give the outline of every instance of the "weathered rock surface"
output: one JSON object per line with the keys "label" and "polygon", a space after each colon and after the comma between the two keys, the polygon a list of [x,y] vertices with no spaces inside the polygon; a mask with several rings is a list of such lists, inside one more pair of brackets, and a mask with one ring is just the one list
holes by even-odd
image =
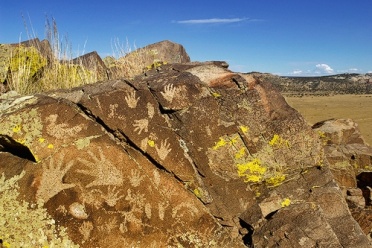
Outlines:
{"label": "weathered rock surface", "polygon": [[335,120],[328,120],[318,123],[313,126],[314,130],[318,132],[324,144],[324,149],[326,158],[330,165],[331,171],[339,185],[343,188],[344,193],[352,214],[359,223],[364,232],[371,237],[372,225],[372,203],[370,199],[370,190],[372,186],[372,149],[369,145],[365,143],[362,137],[357,124],[350,119],[337,119]]}
{"label": "weathered rock surface", "polygon": [[131,78],[137,75],[149,70],[158,68],[164,64],[185,63],[190,62],[190,58],[186,51],[184,47],[180,44],[175,43],[168,40],[164,40],[135,50],[116,60],[112,60],[112,57],[105,58],[106,66],[110,69],[111,75],[111,79],[127,78]]}
{"label": "weathered rock surface", "polygon": [[[367,237],[351,215],[343,193],[333,176],[324,155],[322,141],[297,112],[287,105],[283,97],[267,82],[249,75],[230,72],[224,63],[188,63],[168,65],[130,80],[115,80],[48,94],[22,97],[9,97],[1,100],[0,125],[0,174],[5,185],[18,184],[19,188],[13,187],[19,194],[18,201],[25,201],[46,210],[55,223],[47,228],[66,228],[66,238],[83,247],[335,247],[371,247]],[[15,246],[16,230],[7,229],[6,222],[0,229],[3,240]],[[5,215],[18,210],[8,208]],[[0,189],[3,196],[9,191]],[[47,227],[37,226],[40,230]]]}
{"label": "weathered rock surface", "polygon": [[111,78],[111,73],[101,58],[96,51],[91,52],[78,57],[71,61],[75,64],[84,66],[87,69],[96,73],[97,81],[102,81],[107,80]]}

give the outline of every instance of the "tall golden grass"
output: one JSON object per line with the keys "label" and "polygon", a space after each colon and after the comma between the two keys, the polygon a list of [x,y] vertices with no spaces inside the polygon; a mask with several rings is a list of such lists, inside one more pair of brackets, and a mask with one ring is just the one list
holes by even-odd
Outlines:
{"label": "tall golden grass", "polygon": [[12,48],[10,58],[9,56],[10,74],[6,83],[10,90],[14,90],[21,94],[31,94],[39,92],[43,92],[51,90],[71,88],[85,84],[92,83],[97,81],[97,73],[93,64],[88,69],[82,65],[81,61],[73,61],[74,55],[72,51],[72,47],[68,40],[67,36],[61,37],[58,31],[56,20],[54,18],[50,21],[47,17],[45,27],[46,39],[51,47],[50,56],[45,56],[42,51],[48,53],[45,46],[41,47],[39,39],[38,39],[27,31],[30,44],[26,46],[20,42],[16,47]]}

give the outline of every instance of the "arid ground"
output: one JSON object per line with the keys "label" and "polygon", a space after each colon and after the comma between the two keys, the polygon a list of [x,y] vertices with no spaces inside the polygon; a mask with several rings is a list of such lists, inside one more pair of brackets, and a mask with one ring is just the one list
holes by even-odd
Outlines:
{"label": "arid ground", "polygon": [[350,118],[357,122],[361,132],[365,140],[368,144],[372,145],[372,95],[335,95],[333,96],[305,96],[301,97],[285,96],[285,98],[288,104],[300,112],[308,122],[308,123],[312,125],[320,121],[333,118]]}

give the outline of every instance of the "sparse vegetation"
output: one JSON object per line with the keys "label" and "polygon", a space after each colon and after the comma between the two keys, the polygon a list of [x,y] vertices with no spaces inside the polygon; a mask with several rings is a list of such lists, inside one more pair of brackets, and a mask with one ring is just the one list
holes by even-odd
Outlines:
{"label": "sparse vegetation", "polygon": [[73,56],[71,45],[69,45],[67,38],[61,39],[58,30],[56,21],[47,19],[46,22],[46,39],[50,45],[51,51],[42,46],[40,40],[34,37],[29,37],[30,41],[27,45],[20,43],[15,47],[11,47],[11,54],[9,58],[9,74],[6,80],[6,83],[10,90],[14,90],[21,94],[29,94],[51,90],[69,88],[97,81],[97,73],[94,69],[90,70],[85,67],[80,63],[72,60]]}
{"label": "sparse vegetation", "polygon": [[287,96],[286,100],[288,104],[300,112],[311,126],[317,122],[333,118],[351,118],[358,124],[362,135],[367,143],[372,144],[372,131],[371,127],[372,113],[372,95],[335,95],[331,96],[313,96],[293,97]]}
{"label": "sparse vegetation", "polygon": [[[1,72],[1,80],[5,80],[6,87],[10,90],[14,90],[21,94],[30,94],[59,89],[66,89],[82,85],[96,82],[101,79],[100,73],[100,69],[94,61],[84,61],[80,59],[73,59],[83,54],[73,54],[72,47],[67,38],[67,36],[61,37],[58,30],[57,24],[55,19],[50,20],[46,17],[45,34],[46,41],[50,44],[41,44],[39,39],[29,34],[29,42],[25,44],[21,42],[15,46],[2,47],[1,54],[8,49],[10,49],[10,55],[6,57],[2,63],[11,65],[8,72]],[[113,78],[131,78],[139,74],[149,70],[157,68],[167,63],[157,59],[157,50],[150,50],[143,48],[137,49],[135,45],[132,47],[127,40],[125,44],[120,43],[119,39],[115,39],[113,47],[113,55],[103,59],[105,65],[111,72]]]}

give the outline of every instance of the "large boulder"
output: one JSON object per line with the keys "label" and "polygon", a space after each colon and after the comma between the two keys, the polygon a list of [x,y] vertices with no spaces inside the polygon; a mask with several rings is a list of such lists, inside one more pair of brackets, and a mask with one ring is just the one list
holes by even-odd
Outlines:
{"label": "large boulder", "polygon": [[330,168],[337,182],[343,189],[344,195],[350,207],[351,212],[362,228],[365,233],[370,236],[372,232],[372,214],[371,209],[372,203],[371,199],[372,183],[372,147],[365,143],[358,127],[357,123],[350,119],[334,119],[324,121],[314,124],[313,128],[320,136],[323,141],[325,154],[327,160],[330,165]]}
{"label": "large boulder", "polygon": [[[321,139],[295,110],[288,106],[282,96],[267,82],[249,75],[230,72],[223,62],[165,64],[162,69],[127,80],[113,80],[63,91],[24,97],[8,97],[2,100],[0,118],[0,179],[6,187],[0,187],[1,201],[12,207],[2,209],[0,231],[3,240],[13,246],[20,246],[21,242],[32,242],[41,246],[49,242],[90,247],[315,247],[370,247],[368,239],[351,215],[341,190],[334,179],[324,155]],[[16,219],[26,224],[14,228]],[[29,216],[33,216],[39,221],[31,222]]]}
{"label": "large boulder", "polygon": [[151,44],[146,46],[142,48],[137,49],[116,60],[112,60],[110,56],[109,58],[105,60],[109,63],[105,64],[110,68],[113,79],[128,77],[132,78],[133,77],[149,70],[160,67],[165,64],[181,63],[185,63],[190,62],[190,58],[185,49],[182,45],[166,40]]}
{"label": "large boulder", "polygon": [[109,69],[108,69],[103,61],[96,51],[91,52],[78,57],[72,60],[72,63],[78,65],[82,66],[87,69],[95,73],[96,75],[96,80],[94,81],[102,81],[110,79],[110,74]]}

